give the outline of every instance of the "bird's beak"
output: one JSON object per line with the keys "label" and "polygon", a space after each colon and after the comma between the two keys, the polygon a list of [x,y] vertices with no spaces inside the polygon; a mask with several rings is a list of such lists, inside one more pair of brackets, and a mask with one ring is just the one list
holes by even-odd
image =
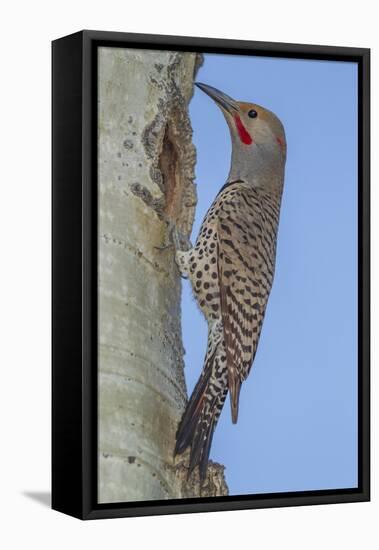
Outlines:
{"label": "bird's beak", "polygon": [[216,102],[221,108],[227,112],[232,115],[239,111],[237,103],[230,97],[224,93],[217,89],[211,86],[201,83],[194,83],[199,88]]}

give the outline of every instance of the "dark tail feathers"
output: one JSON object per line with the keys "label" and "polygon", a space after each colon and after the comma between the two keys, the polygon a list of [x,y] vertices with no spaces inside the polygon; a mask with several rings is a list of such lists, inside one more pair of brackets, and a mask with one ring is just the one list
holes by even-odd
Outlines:
{"label": "dark tail feathers", "polygon": [[209,384],[212,371],[211,365],[213,362],[213,358],[204,370],[192,394],[178,428],[177,435],[176,445],[174,454],[181,454],[189,447],[191,447],[188,474],[188,478],[198,464],[200,478],[203,482],[205,478],[213,435],[215,428],[227,394],[227,388],[223,392],[215,397],[211,395]]}

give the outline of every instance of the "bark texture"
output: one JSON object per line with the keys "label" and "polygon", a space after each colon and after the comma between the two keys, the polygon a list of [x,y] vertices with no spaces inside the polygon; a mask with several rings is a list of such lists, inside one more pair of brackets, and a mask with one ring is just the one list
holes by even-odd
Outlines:
{"label": "bark texture", "polygon": [[177,425],[187,401],[181,332],[181,284],[172,248],[162,251],[155,249],[168,240],[166,219],[176,224],[183,234],[190,235],[196,204],[196,191],[193,183],[195,155],[187,106],[193,92],[193,77],[201,60],[198,54],[101,47],[99,54],[98,184],[99,188],[99,395],[99,457],[98,488],[99,502],[109,502],[224,495],[228,492],[221,465],[210,463],[206,483],[201,487],[195,474],[187,483],[186,455],[173,463],[173,452]]}

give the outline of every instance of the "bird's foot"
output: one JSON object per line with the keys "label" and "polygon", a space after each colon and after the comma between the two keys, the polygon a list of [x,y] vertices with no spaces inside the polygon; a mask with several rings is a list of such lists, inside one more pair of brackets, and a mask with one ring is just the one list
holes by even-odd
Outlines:
{"label": "bird's foot", "polygon": [[174,247],[175,255],[175,262],[182,278],[188,279],[189,275],[188,267],[188,252],[192,249],[192,245],[188,236],[182,233],[177,226],[175,222],[168,220],[167,222],[166,241],[160,246],[153,247],[161,252]]}
{"label": "bird's foot", "polygon": [[179,230],[175,222],[170,220],[166,220],[167,227],[166,236],[166,241],[160,246],[153,247],[158,250],[163,251],[168,249],[174,247],[176,251],[187,251],[191,249],[192,245],[190,239],[184,234]]}
{"label": "bird's foot", "polygon": [[154,250],[155,249],[159,251],[164,251],[169,249],[175,246],[172,237],[172,233],[174,225],[174,222],[170,221],[171,220],[166,220],[167,231],[165,233],[165,240],[163,244],[159,246],[154,246]]}
{"label": "bird's foot", "polygon": [[155,249],[159,251],[164,251],[168,249],[173,247],[174,246],[172,242],[168,242],[160,246],[154,246],[154,250]]}
{"label": "bird's foot", "polygon": [[172,238],[176,251],[185,252],[187,252],[192,249],[192,244],[188,236],[180,231],[177,227],[175,225],[172,231]]}

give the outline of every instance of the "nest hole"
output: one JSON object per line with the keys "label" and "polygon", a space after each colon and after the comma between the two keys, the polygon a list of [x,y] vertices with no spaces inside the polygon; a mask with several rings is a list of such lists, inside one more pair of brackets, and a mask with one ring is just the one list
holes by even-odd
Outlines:
{"label": "nest hole", "polygon": [[165,202],[165,212],[168,217],[174,220],[176,220],[180,214],[180,209],[181,199],[179,175],[180,174],[179,161],[179,155],[175,144],[175,140],[172,135],[169,125],[166,125],[163,139],[161,153],[159,159],[159,166],[162,176],[162,182],[166,199]]}

